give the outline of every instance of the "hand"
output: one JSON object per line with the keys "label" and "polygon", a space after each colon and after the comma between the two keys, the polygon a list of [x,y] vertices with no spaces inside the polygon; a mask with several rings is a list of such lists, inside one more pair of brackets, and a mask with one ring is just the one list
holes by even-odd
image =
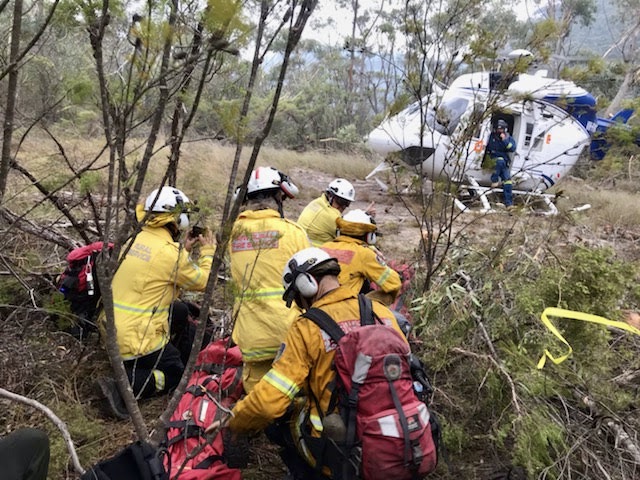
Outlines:
{"label": "hand", "polygon": [[223,416],[219,419],[214,421],[205,429],[205,434],[210,434],[216,432],[225,427],[226,427],[231,417],[231,415],[221,412]]}
{"label": "hand", "polygon": [[500,134],[500,138],[504,141],[507,137],[506,132],[505,134],[504,132]]}
{"label": "hand", "polygon": [[189,231],[185,240],[185,249],[190,253],[192,249],[196,244],[204,245],[214,245],[214,237],[213,233],[210,229],[206,228],[201,233],[195,237],[191,235],[191,231]]}

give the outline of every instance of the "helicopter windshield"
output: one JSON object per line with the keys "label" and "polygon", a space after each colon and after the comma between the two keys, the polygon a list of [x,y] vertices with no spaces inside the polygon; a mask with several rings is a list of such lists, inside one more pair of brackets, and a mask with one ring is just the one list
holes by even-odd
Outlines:
{"label": "helicopter windshield", "polygon": [[453,134],[468,106],[468,99],[462,98],[454,98],[442,102],[438,108],[434,111],[430,110],[426,120],[428,126],[442,134],[447,135]]}

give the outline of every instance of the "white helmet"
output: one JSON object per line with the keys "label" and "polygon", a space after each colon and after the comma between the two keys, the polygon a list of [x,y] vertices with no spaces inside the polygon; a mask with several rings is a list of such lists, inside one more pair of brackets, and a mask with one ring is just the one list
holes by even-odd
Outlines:
{"label": "white helmet", "polygon": [[337,178],[331,182],[328,186],[326,191],[328,194],[336,196],[345,200],[351,202],[355,201],[355,190],[353,186],[350,182],[345,179],[341,178]]}
{"label": "white helmet", "polygon": [[[377,228],[376,223],[372,216],[366,212],[360,209],[352,209],[336,221],[338,225],[338,235],[343,234],[351,236],[363,237],[367,244],[374,245],[377,241]],[[366,225],[366,227],[359,227],[356,225],[348,225],[351,224],[357,224]]]}
{"label": "white helmet", "polygon": [[191,211],[190,199],[180,190],[174,187],[169,186],[165,186],[160,189],[156,189],[150,193],[145,202],[144,210],[148,212],[171,212],[177,215],[176,223],[181,230],[187,229],[189,225],[189,219],[187,214]]}
{"label": "white helmet", "polygon": [[298,297],[311,298],[318,292],[318,282],[309,272],[328,261],[336,259],[329,255],[326,251],[316,247],[311,247],[302,250],[293,255],[287,263],[282,275],[282,280],[285,291],[283,298],[289,308],[294,300],[298,301]]}
{"label": "white helmet", "polygon": [[281,189],[289,198],[294,198],[299,192],[298,188],[289,180],[288,176],[273,167],[258,167],[252,171],[251,176],[247,185],[247,197],[250,198],[259,193],[276,192]]}
{"label": "white helmet", "polygon": [[376,223],[370,215],[364,211],[360,209],[353,209],[348,212],[341,217],[346,221],[354,223],[359,223],[375,225]]}

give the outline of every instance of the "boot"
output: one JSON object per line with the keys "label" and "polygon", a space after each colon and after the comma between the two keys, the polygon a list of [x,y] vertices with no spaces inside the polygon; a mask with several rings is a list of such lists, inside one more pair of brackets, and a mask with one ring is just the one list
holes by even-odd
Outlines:
{"label": "boot", "polygon": [[120,394],[116,383],[114,379],[107,377],[101,377],[96,380],[96,388],[103,398],[103,407],[107,414],[121,420],[127,420],[130,416],[123,399]]}

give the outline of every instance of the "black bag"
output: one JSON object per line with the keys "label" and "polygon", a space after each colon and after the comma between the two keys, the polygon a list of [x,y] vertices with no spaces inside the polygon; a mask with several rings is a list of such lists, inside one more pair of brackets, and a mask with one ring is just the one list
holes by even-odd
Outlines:
{"label": "black bag", "polygon": [[149,444],[145,442],[138,441],[131,444],[118,453],[113,457],[98,463],[81,476],[81,480],[169,480],[169,476],[164,467],[162,459],[162,452],[157,450]]}

